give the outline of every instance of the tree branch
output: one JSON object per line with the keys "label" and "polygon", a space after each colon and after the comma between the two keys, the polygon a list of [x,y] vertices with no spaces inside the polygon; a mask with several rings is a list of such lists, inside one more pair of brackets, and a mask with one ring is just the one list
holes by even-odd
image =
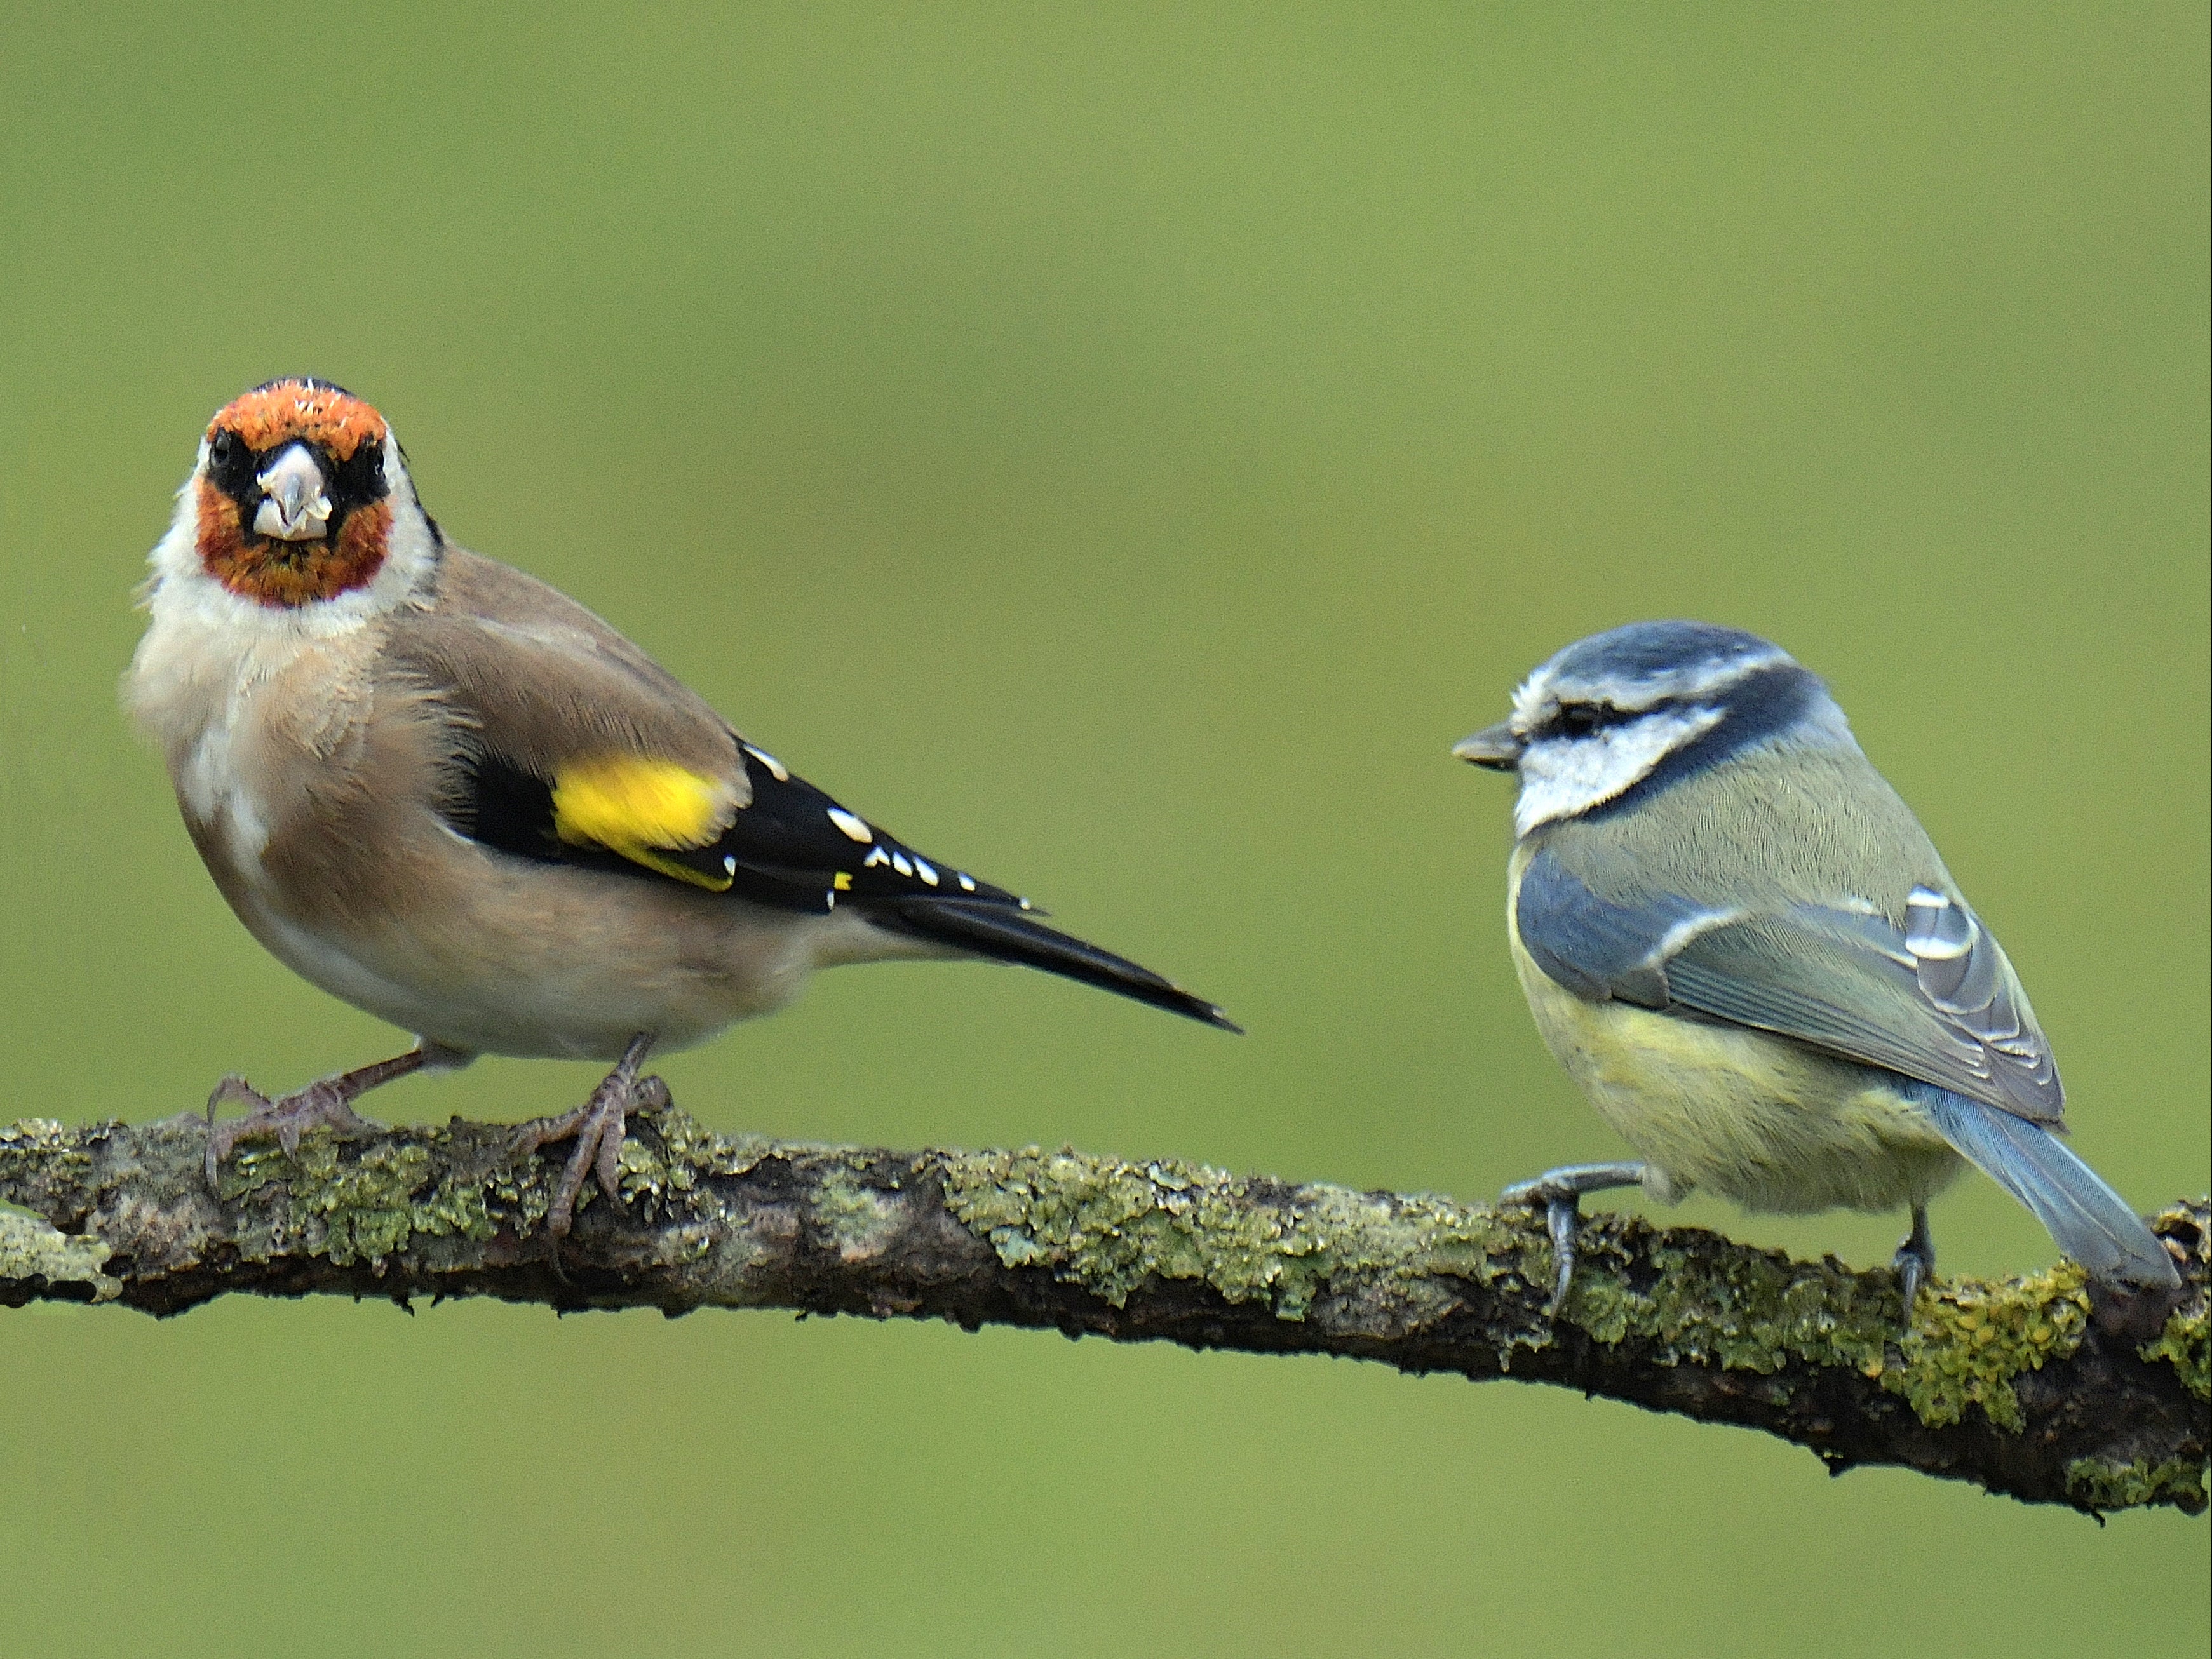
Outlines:
{"label": "tree branch", "polygon": [[72,1127],[32,1119],[0,1132],[0,1197],[45,1219],[0,1212],[0,1304],[77,1298],[173,1315],[223,1293],[490,1296],[567,1310],[650,1305],[672,1315],[706,1306],[940,1318],[1259,1352],[1320,1352],[1381,1360],[1405,1370],[1553,1382],[1696,1419],[1754,1426],[1811,1449],[1832,1468],[1893,1463],[2030,1500],[2100,1510],[2154,1504],[2204,1510],[2212,1401],[2206,1285],[2212,1274],[2212,1201],[2173,1206],[2152,1224],[2183,1262],[2185,1292],[2127,1297],[2087,1284],[2070,1262],[2024,1280],[1938,1280],[1904,1331],[1894,1276],[1753,1249],[1705,1231],[1595,1215],[1583,1226],[1575,1288],[1556,1321],[1542,1312],[1552,1256],[1540,1215],[1245,1176],[1164,1159],[1139,1164],[1064,1152],[918,1152],[719,1138],[673,1109],[639,1119],[622,1156],[622,1205],[591,1194],[555,1265],[541,1224],[566,1149],[514,1160],[510,1127],[462,1122],[342,1140],[314,1130],[295,1153],[250,1142],[223,1168],[221,1202],[204,1185],[202,1119]]}

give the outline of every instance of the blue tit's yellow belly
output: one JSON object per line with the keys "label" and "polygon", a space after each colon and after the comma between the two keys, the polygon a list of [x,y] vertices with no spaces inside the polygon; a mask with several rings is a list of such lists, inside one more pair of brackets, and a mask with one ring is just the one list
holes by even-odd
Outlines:
{"label": "blue tit's yellow belly", "polygon": [[1753,1211],[1798,1213],[1841,1207],[1878,1212],[1923,1203],[1959,1173],[1961,1161],[1915,1106],[1877,1070],[1836,1060],[1782,1037],[1661,1013],[1620,1002],[1587,1002],[1550,979],[1524,951],[1516,930],[1512,940],[1515,963],[1540,1035],[1603,1117],[1652,1168],[1645,1183],[1655,1196],[1669,1202],[1693,1186],[1705,1187]]}

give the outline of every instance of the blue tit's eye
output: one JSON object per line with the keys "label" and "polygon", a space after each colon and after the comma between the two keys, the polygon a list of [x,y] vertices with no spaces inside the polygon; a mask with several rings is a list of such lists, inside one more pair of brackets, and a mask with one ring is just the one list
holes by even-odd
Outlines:
{"label": "blue tit's eye", "polygon": [[1602,702],[1560,704],[1546,724],[1540,736],[1578,740],[1641,719],[1649,710],[1625,709]]}
{"label": "blue tit's eye", "polygon": [[1586,737],[1609,723],[1617,712],[1600,705],[1562,705],[1556,716],[1555,724],[1564,734],[1571,738]]}

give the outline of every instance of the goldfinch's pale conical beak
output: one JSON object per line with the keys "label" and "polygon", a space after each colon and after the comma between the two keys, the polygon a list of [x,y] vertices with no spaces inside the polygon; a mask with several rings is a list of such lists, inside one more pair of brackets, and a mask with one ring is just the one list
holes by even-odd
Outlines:
{"label": "goldfinch's pale conical beak", "polygon": [[332,511],[322,469],[307,446],[296,442],[288,446],[268,468],[257,476],[256,483],[265,495],[254,516],[253,529],[258,535],[290,541],[312,540],[324,536]]}
{"label": "goldfinch's pale conical beak", "polygon": [[1502,771],[1514,771],[1525,745],[1506,721],[1497,724],[1473,734],[1455,744],[1451,751],[1454,757],[1475,765]]}

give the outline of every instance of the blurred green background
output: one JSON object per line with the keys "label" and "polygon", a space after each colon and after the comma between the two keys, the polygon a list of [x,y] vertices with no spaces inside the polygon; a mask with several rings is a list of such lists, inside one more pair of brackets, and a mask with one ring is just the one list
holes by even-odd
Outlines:
{"label": "blurred green background", "polygon": [[[428,505],[459,541],[546,576],[611,618],[805,774],[929,850],[1030,892],[1068,925],[1218,997],[1252,1032],[1240,1042],[1034,974],[933,966],[830,974],[792,1012],[665,1063],[678,1099],[719,1128],[902,1145],[1054,1143],[1462,1196],[1615,1146],[1537,1043],[1507,965],[1501,919],[1509,787],[1445,758],[1536,660],[1580,634],[1640,616],[1696,615],[1770,634],[1825,675],[2022,970],[2066,1067],[2078,1148],[2144,1207],[2207,1184],[2208,36],[2203,7],[1113,7],[331,9],[234,4],[6,9],[1,640],[6,1115],[166,1115],[234,1066],[274,1088],[390,1052],[397,1035],[289,977],[225,911],[113,697],[139,626],[128,599],[210,411],[261,378],[312,370],[370,397],[404,436]],[[1054,1653],[1869,1651],[2205,1650],[2207,1526],[2166,1513],[2091,1522],[1882,1470],[1831,1481],[1802,1451],[1543,1389],[908,1324],[232,1301],[170,1323],[69,1309],[0,1314],[0,1616],[9,1651]],[[379,1097],[386,1115],[525,1117],[579,1098],[593,1069],[498,1060]],[[2046,1237],[1986,1182],[1965,1182],[1935,1212],[1946,1267],[1999,1273],[2047,1261]],[[1680,1218],[1803,1251],[1886,1261],[1902,1218],[1750,1220],[1699,1199]]]}

